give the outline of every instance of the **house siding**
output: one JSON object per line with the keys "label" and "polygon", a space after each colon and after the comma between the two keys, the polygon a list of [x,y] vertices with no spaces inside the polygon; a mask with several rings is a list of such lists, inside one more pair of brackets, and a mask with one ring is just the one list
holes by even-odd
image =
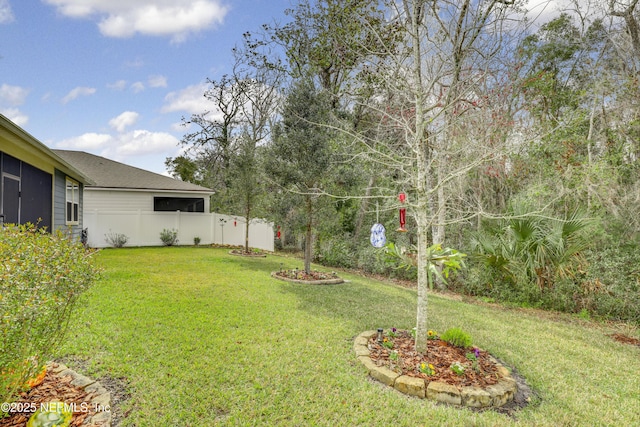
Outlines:
{"label": "house siding", "polygon": [[[78,224],[68,226],[66,222],[65,208],[66,202],[66,180],[68,175],[59,170],[55,170],[54,187],[54,229],[59,229],[65,231],[69,231],[74,238],[80,239],[81,233],[83,226],[83,205],[84,194],[82,182],[79,185],[79,213]],[[68,177],[72,179],[74,177]]]}
{"label": "house siding", "polygon": [[109,190],[94,190],[90,188],[85,188],[84,209],[91,210],[97,210],[102,212],[115,211],[129,211],[133,212],[142,211],[154,211],[154,197],[202,197],[204,200],[204,212],[210,212],[210,206],[209,195],[205,194],[190,194],[182,192],[154,192],[153,190],[143,191]]}

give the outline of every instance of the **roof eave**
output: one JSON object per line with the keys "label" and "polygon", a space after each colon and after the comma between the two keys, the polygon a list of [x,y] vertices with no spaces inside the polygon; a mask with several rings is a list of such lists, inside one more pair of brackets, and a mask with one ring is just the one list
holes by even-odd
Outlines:
{"label": "roof eave", "polygon": [[85,185],[95,184],[95,182],[52,151],[45,145],[23,129],[1,114],[0,115],[0,125],[17,136],[21,140],[25,142],[37,150],[47,155],[59,165],[58,169],[70,176],[79,180]]}
{"label": "roof eave", "polygon": [[210,195],[216,194],[214,190],[197,190],[175,189],[166,189],[150,188],[128,187],[112,187],[91,185],[86,187],[85,186],[85,190],[108,191],[123,191],[146,192],[161,192],[184,193]]}

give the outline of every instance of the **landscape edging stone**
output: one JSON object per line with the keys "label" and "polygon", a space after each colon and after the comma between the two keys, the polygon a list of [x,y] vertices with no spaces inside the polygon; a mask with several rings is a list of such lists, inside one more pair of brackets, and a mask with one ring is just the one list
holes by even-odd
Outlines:
{"label": "landscape edging stone", "polygon": [[498,372],[501,377],[497,384],[490,386],[485,389],[478,387],[458,387],[438,381],[427,381],[423,379],[399,374],[384,366],[379,366],[369,357],[370,351],[368,344],[369,339],[376,335],[378,331],[365,331],[358,335],[354,340],[353,348],[357,358],[364,366],[371,377],[405,394],[416,397],[459,406],[465,406],[478,408],[499,407],[513,400],[517,390],[517,383],[511,376],[509,370],[492,357],[492,361],[497,365]]}

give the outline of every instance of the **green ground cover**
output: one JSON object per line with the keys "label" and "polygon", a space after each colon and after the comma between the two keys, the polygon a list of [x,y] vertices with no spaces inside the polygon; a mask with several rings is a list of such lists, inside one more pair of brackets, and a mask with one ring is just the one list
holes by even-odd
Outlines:
{"label": "green ground cover", "polygon": [[72,322],[71,337],[60,353],[74,367],[73,359],[82,360],[83,373],[95,377],[125,378],[130,396],[119,410],[127,415],[121,426],[308,425],[429,426],[630,426],[640,424],[640,348],[615,342],[606,335],[608,328],[562,317],[542,316],[531,312],[467,303],[436,295],[430,296],[430,328],[440,331],[458,326],[471,334],[475,343],[518,369],[540,397],[513,418],[493,411],[474,412],[407,397],[369,379],[352,352],[353,338],[361,332],[381,326],[411,329],[415,323],[416,291],[349,274],[341,274],[350,282],[332,286],[312,286],[288,283],[271,278],[269,273],[280,268],[302,267],[299,260],[277,257],[249,259],[228,255],[225,249],[166,247],[102,250],[96,257],[104,271],[99,282],[85,295],[82,308]]}

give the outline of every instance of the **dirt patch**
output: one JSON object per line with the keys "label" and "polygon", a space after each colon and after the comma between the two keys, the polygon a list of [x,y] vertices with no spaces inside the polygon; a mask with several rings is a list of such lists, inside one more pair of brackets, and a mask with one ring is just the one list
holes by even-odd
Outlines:
{"label": "dirt patch", "polygon": [[615,334],[608,335],[615,340],[622,343],[636,346],[640,347],[640,339],[635,338],[619,333],[615,333]]}

